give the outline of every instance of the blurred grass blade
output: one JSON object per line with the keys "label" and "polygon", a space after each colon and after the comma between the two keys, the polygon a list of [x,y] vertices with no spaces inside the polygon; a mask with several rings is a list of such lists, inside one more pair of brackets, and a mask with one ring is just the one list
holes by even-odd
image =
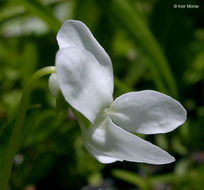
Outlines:
{"label": "blurred grass blade", "polygon": [[131,172],[130,172],[123,170],[119,170],[117,169],[112,171],[113,176],[114,176],[131,184],[135,185],[144,190],[147,189],[148,189],[148,184],[146,180],[147,179],[143,179],[139,176],[138,175]]}
{"label": "blurred grass blade", "polygon": [[116,77],[114,77],[114,83],[115,87],[119,89],[121,91],[119,92],[125,93],[135,90],[133,88],[125,84],[119,79]]}
{"label": "blurred grass blade", "polygon": [[16,3],[23,6],[23,7],[35,16],[39,18],[43,21],[48,25],[50,29],[56,33],[59,29],[61,25],[60,21],[56,18],[51,10],[47,6],[43,5],[40,1],[34,0],[21,0],[15,1],[13,0],[12,2]]}
{"label": "blurred grass blade", "polygon": [[167,174],[153,176],[151,177],[151,181],[152,185],[159,184],[171,183],[180,181],[181,179],[185,177],[186,176],[179,176],[172,173]]}
{"label": "blurred grass blade", "polygon": [[0,25],[6,22],[11,20],[25,15],[25,12],[23,8],[21,7],[12,6],[6,5],[8,6],[1,7],[0,12]]}
{"label": "blurred grass blade", "polygon": [[162,77],[159,73],[158,69],[154,66],[154,62],[153,60],[149,58],[150,59],[144,57],[145,61],[146,60],[145,62],[148,67],[149,65],[150,71],[151,69],[151,74],[155,84],[158,90],[164,93],[168,94],[168,92],[167,88],[164,83],[162,79]]}
{"label": "blurred grass blade", "polygon": [[131,5],[128,1],[120,0],[113,0],[111,4],[111,11],[116,19],[118,19],[120,22],[132,36],[137,43],[139,43],[142,48],[142,49],[152,60],[152,62],[157,70],[158,74],[161,75],[167,87],[168,91],[172,96],[177,97],[177,89],[174,77],[173,77],[172,73],[165,56],[161,48],[148,27],[145,22],[141,17],[137,10],[132,8]]}

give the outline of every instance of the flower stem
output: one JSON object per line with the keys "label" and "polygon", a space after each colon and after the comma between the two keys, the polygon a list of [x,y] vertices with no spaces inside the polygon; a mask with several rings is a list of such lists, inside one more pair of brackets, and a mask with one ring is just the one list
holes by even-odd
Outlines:
{"label": "flower stem", "polygon": [[32,75],[30,79],[27,83],[24,89],[21,99],[18,112],[17,115],[17,117],[12,134],[9,145],[8,150],[3,166],[1,170],[0,177],[0,190],[5,190],[8,182],[9,177],[13,163],[14,156],[15,156],[18,150],[21,139],[21,132],[25,115],[28,103],[29,103],[29,100],[30,94],[34,86],[38,79],[48,74],[54,73],[56,72],[54,66],[50,66],[41,69],[37,71]]}

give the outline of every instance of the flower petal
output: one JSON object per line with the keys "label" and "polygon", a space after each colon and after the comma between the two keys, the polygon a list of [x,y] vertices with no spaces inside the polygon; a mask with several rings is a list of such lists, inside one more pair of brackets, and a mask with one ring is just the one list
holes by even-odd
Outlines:
{"label": "flower petal", "polygon": [[118,161],[122,161],[122,160],[108,156],[104,153],[99,150],[91,145],[91,144],[87,142],[89,141],[83,141],[84,144],[89,153],[95,157],[98,161],[104,164],[107,164],[112,163]]}
{"label": "flower petal", "polygon": [[173,130],[185,122],[186,118],[186,111],[179,102],[168,96],[158,92],[150,90],[144,90],[146,91],[132,92],[128,93],[121,96],[116,99],[113,103],[109,109],[108,114],[111,118],[113,122],[127,130],[133,132],[141,133],[146,134],[165,133]]}
{"label": "flower petal", "polygon": [[108,79],[109,74],[98,62],[92,54],[85,50],[78,47],[71,47],[69,48],[63,48],[58,51],[56,58],[56,72],[59,85],[63,95],[68,103],[73,107],[80,112],[92,122],[95,120],[97,114],[108,106],[112,103],[112,91],[110,82]]}
{"label": "flower petal", "polygon": [[60,48],[74,47],[78,47],[86,50],[90,52],[96,59],[100,65],[104,67],[104,69],[108,74],[107,78],[108,78],[112,92],[113,94],[113,77],[112,64],[110,59],[108,55],[105,51],[100,45],[94,37],[90,31],[85,24],[79,21],[73,20],[69,20],[64,22],[57,35],[57,40]]}
{"label": "flower petal", "polygon": [[156,146],[130,133],[119,127],[111,121],[111,119],[107,118],[93,124],[90,128],[86,129],[82,129],[82,138],[85,146],[92,155],[98,160],[104,163],[111,163],[115,161],[120,161],[124,160],[134,162],[140,162],[152,164],[164,164],[172,162],[175,160],[173,157],[163,150]]}

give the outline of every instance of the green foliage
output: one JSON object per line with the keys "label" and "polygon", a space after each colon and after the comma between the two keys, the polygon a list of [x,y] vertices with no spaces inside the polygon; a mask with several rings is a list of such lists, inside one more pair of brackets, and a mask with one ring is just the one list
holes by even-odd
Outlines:
{"label": "green foliage", "polygon": [[[56,34],[62,22],[68,19],[78,19],[84,22],[89,27],[96,38],[108,53],[113,61],[115,88],[115,97],[123,93],[135,90],[152,89],[160,91],[173,96],[181,102],[188,111],[188,120],[184,125],[173,132],[163,135],[145,136],[143,137],[167,150],[178,159],[175,163],[163,166],[156,166],[125,162],[108,165],[99,164],[84,148],[80,136],[80,129],[67,105],[64,105],[61,97],[54,98],[49,92],[46,77],[40,80],[31,94],[30,102],[23,128],[23,134],[20,149],[14,160],[14,165],[9,184],[10,189],[19,190],[23,189],[27,190],[31,187],[38,189],[85,189],[108,188],[116,190],[123,189],[160,189],[185,190],[189,189],[200,190],[204,185],[204,169],[203,165],[204,159],[204,132],[203,128],[204,122],[204,26],[203,2],[199,1],[188,0],[188,4],[200,4],[200,9],[173,9],[173,3],[160,0],[143,1],[139,0],[72,0],[68,1],[58,0],[9,0],[0,2],[0,129],[0,173],[5,160],[9,142],[15,121],[22,91],[29,78],[36,70],[47,66],[54,65],[55,56],[58,48],[56,40]],[[180,3],[186,4],[186,0]]]}

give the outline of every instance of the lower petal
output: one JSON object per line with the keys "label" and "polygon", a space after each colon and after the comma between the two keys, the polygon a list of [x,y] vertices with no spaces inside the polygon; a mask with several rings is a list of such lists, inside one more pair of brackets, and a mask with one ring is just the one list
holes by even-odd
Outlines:
{"label": "lower petal", "polygon": [[134,162],[139,162],[153,164],[166,164],[174,161],[175,159],[165,151],[158,147],[130,133],[119,127],[115,124],[108,118],[104,118],[106,119],[100,121],[93,125],[88,129],[83,130],[82,133],[83,141],[86,147],[91,154],[98,160],[103,163],[111,163],[116,161],[120,161],[124,160]]}
{"label": "lower petal", "polygon": [[96,159],[97,160],[102,163],[105,164],[113,163],[114,162],[119,161],[123,161],[117,158],[114,158],[107,155],[103,152],[99,150],[86,141],[83,141],[84,145],[90,154],[94,156]]}

